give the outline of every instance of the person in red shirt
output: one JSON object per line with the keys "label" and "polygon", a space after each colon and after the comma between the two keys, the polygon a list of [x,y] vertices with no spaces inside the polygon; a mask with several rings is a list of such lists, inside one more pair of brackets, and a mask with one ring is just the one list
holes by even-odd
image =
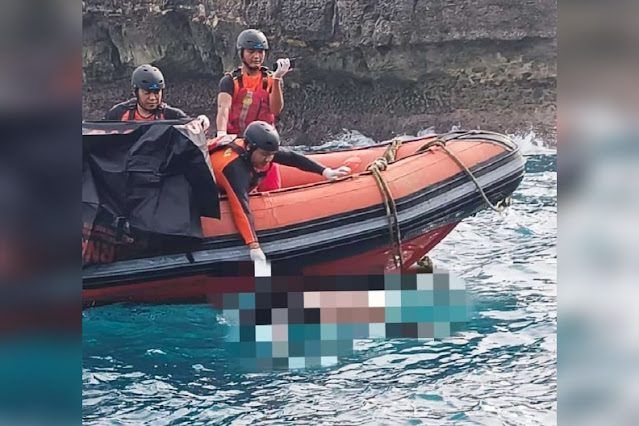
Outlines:
{"label": "person in red shirt", "polygon": [[[138,121],[163,120],[168,120],[188,118],[187,114],[181,110],[170,106],[163,102],[163,92],[166,87],[165,79],[162,73],[159,69],[148,64],[137,67],[132,73],[131,82],[135,98],[122,102],[112,107],[105,115],[105,120],[118,121],[127,121],[131,120]],[[197,118],[205,117],[202,115]]]}
{"label": "person in red shirt", "polygon": [[[263,66],[269,47],[267,38],[262,32],[254,29],[247,29],[238,36],[236,46],[241,62],[241,66],[223,77],[219,82],[218,106],[216,122],[217,136],[232,134],[242,137],[247,126],[253,121],[263,121],[271,125],[275,125],[275,119],[281,112],[283,108],[282,79],[290,70],[290,60],[286,58],[277,60],[278,67],[274,73]],[[262,192],[281,188],[281,179],[278,166],[274,165],[257,188]]]}

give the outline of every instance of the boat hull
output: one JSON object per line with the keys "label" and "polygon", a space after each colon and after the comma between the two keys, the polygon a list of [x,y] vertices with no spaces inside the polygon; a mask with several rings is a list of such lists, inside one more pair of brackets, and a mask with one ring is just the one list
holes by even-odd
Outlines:
{"label": "boat hull", "polygon": [[[397,151],[397,160],[380,173],[395,202],[396,213],[389,214],[377,181],[365,167],[385,152],[389,145],[314,155],[315,159],[330,167],[349,164],[355,175],[331,184],[316,176],[282,166],[282,180],[288,189],[250,196],[259,238],[264,251],[271,262],[273,276],[365,275],[407,273],[414,263],[429,252],[464,219],[493,204],[510,196],[523,179],[525,161],[517,146],[500,136],[461,133],[445,143],[449,152],[435,146],[421,152],[419,148],[436,140],[432,136],[403,143]],[[235,230],[228,205],[225,200],[221,206],[222,220],[202,218],[205,240],[195,248],[141,258],[128,259],[104,265],[93,265],[85,269],[83,281],[83,301],[85,306],[115,302],[200,303],[211,299],[214,294],[254,291],[255,280],[252,274],[252,266],[237,266],[249,263],[248,250]],[[395,234],[389,232],[389,221],[399,223],[403,264],[395,264],[396,245]],[[452,158],[451,153],[469,169],[465,170]]]}
{"label": "boat hull", "polygon": [[[87,307],[122,302],[162,304],[195,304],[210,303],[217,306],[220,294],[254,293],[256,289],[256,282],[251,265],[236,266],[237,275],[220,277],[202,273],[165,279],[138,280],[125,284],[116,284],[84,288],[83,293],[83,305]],[[373,275],[399,273],[409,273],[407,269],[397,269],[390,260],[390,249],[385,248],[334,261],[313,265],[300,270],[292,265],[282,265],[278,268],[287,275],[286,271],[300,271],[295,277]],[[456,223],[429,232],[414,239],[402,242],[402,249],[408,262],[414,263],[435,246],[455,228]]]}

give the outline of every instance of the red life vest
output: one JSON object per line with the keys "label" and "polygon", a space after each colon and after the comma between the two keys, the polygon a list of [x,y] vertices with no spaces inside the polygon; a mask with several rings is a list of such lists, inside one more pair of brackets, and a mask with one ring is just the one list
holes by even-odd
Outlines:
{"label": "red life vest", "polygon": [[272,125],[275,125],[275,115],[271,113],[270,108],[269,97],[273,83],[272,75],[262,66],[261,71],[262,77],[260,86],[259,84],[255,87],[247,87],[241,68],[236,69],[230,74],[233,78],[234,84],[234,90],[227,128],[227,132],[230,134],[242,135],[246,127],[253,121],[264,121]]}
{"label": "red life vest", "polygon": [[[264,192],[281,188],[281,179],[277,168],[277,164],[271,162],[265,170],[257,170],[251,167],[252,176],[249,191],[250,192],[257,187],[259,192]],[[250,154],[246,149],[244,140],[233,134],[229,134],[212,139],[207,142],[209,154],[212,154],[217,151],[229,149],[236,155],[240,157],[249,164],[251,163]],[[271,180],[265,184],[264,181],[267,176]],[[212,160],[212,167],[215,168],[216,164]]]}

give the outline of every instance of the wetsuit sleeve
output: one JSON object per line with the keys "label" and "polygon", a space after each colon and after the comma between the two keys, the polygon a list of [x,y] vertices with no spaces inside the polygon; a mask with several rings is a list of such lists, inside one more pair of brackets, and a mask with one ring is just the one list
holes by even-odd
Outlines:
{"label": "wetsuit sleeve", "polygon": [[233,79],[230,75],[226,75],[220,80],[219,85],[219,92],[222,93],[227,93],[232,96],[233,96],[234,88],[234,84]]}
{"label": "wetsuit sleeve", "polygon": [[326,167],[301,154],[297,153],[286,148],[281,148],[274,156],[273,160],[274,162],[288,166],[295,167],[301,170],[321,175]]}
{"label": "wetsuit sleeve", "polygon": [[241,158],[237,158],[225,166],[221,173],[216,173],[216,177],[218,184],[222,186],[228,197],[233,216],[234,221],[239,232],[247,245],[257,241],[253,217],[249,204],[249,199],[248,190],[250,183],[250,176],[243,164]]}

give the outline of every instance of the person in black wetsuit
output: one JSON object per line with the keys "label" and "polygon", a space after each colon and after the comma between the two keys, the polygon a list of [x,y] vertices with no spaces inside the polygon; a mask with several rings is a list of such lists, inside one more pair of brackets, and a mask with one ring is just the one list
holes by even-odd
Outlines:
{"label": "person in black wetsuit", "polygon": [[222,136],[213,150],[211,156],[211,162],[218,187],[227,194],[235,223],[238,230],[249,248],[251,259],[265,261],[266,259],[257,239],[253,218],[249,203],[249,192],[258,185],[268,172],[273,163],[277,163],[297,168],[305,171],[322,175],[327,179],[332,180],[350,173],[351,169],[345,166],[334,169],[326,167],[299,153],[280,147],[280,138],[276,129],[271,125],[262,121],[255,121],[248,125],[244,134],[244,138],[238,138],[234,135]]}

